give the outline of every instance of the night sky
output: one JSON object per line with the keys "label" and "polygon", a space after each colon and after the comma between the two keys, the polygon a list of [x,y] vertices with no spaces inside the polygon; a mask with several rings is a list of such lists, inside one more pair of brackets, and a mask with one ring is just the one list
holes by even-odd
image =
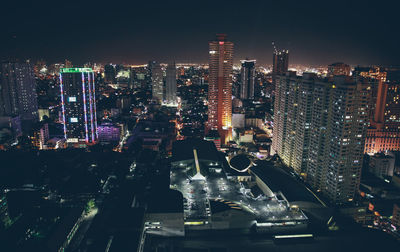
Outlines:
{"label": "night sky", "polygon": [[0,58],[5,59],[12,56],[22,59],[31,58],[32,60],[43,59],[51,63],[68,59],[75,64],[83,64],[84,62],[121,63],[141,64],[153,59],[163,62],[174,60],[181,62],[206,63],[208,58],[208,41],[214,38],[215,33],[228,33],[228,39],[235,43],[235,61],[248,57],[257,59],[260,64],[272,64],[272,40],[280,48],[290,49],[290,64],[323,65],[338,61],[342,61],[351,64],[369,64],[400,65],[400,29],[399,5],[389,1],[254,1],[249,0],[237,1],[188,1],[117,1],[82,1],[3,1],[1,7]]}

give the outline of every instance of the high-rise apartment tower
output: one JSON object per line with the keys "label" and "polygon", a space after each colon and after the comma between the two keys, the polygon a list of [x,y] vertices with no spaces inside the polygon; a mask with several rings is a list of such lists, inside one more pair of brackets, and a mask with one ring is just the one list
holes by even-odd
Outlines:
{"label": "high-rise apartment tower", "polygon": [[208,100],[208,114],[207,131],[214,129],[218,131],[221,137],[221,142],[226,143],[231,137],[232,123],[231,125],[232,109],[232,78],[233,56],[233,43],[228,41],[225,34],[218,34],[215,40],[209,42],[209,77]]}
{"label": "high-rise apartment tower", "polygon": [[64,128],[64,136],[68,144],[69,143],[82,143],[91,144],[96,142],[98,138],[97,128],[96,105],[96,93],[94,74],[91,68],[62,68],[60,71],[60,87],[62,111],[62,120]]}

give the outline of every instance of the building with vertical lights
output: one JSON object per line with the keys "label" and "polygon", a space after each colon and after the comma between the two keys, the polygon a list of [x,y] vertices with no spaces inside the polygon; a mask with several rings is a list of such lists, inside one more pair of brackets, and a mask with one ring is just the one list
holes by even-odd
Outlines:
{"label": "building with vertical lights", "polygon": [[241,61],[241,79],[240,94],[240,98],[245,100],[250,99],[254,99],[255,89],[255,66],[256,60],[250,60],[246,59]]}
{"label": "building with vertical lights", "polygon": [[338,62],[328,65],[328,69],[327,76],[329,77],[341,75],[349,76],[351,71],[351,70],[350,66],[341,62]]}
{"label": "building with vertical lights", "polygon": [[98,139],[96,109],[96,99],[94,74],[91,68],[62,68],[60,71],[60,86],[62,110],[62,118],[64,129],[64,136],[68,144],[72,145],[80,143],[91,144],[95,143]]}
{"label": "building with vertical lights", "polygon": [[172,64],[168,64],[168,66],[166,70],[166,95],[165,100],[166,104],[171,105],[177,105],[177,98],[176,94],[177,90],[176,69],[175,62]]}
{"label": "building with vertical lights", "polygon": [[150,67],[151,67],[152,95],[152,99],[157,102],[160,103],[163,101],[163,85],[164,87],[163,78],[163,71],[159,63],[158,62],[154,62]]}
{"label": "building with vertical lights", "polygon": [[364,141],[368,122],[369,82],[363,78],[353,78],[346,76],[336,76],[330,79],[320,79],[314,74],[306,73],[298,77],[295,72],[289,72],[285,75],[278,75],[275,93],[274,129],[272,150],[278,154],[285,165],[289,166],[298,174],[304,177],[313,188],[320,191],[334,203],[341,204],[352,200],[359,186],[363,159]]}
{"label": "building with vertical lights", "polygon": [[225,34],[218,34],[215,40],[209,42],[209,72],[208,107],[208,119],[206,131],[213,130],[217,130],[221,137],[221,143],[225,144],[231,137],[231,133],[232,129],[231,125],[232,115],[232,78],[233,56],[233,43],[228,41]]}
{"label": "building with vertical lights", "polygon": [[31,120],[35,121],[38,120],[38,107],[36,89],[36,84],[32,66],[27,62],[20,63],[13,62],[2,63],[0,71],[1,76],[0,83],[0,116],[20,116],[22,120]]}
{"label": "building with vertical lights", "polygon": [[372,155],[376,153],[390,151],[400,151],[400,81],[393,78],[385,71],[377,67],[371,68],[356,68],[354,74],[369,78],[373,84],[372,88],[370,120],[370,126],[367,131],[367,135],[366,139],[364,152]]}

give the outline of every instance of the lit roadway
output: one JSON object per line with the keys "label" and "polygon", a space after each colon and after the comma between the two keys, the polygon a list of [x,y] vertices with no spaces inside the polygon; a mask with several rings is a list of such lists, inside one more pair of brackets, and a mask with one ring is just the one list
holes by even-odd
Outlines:
{"label": "lit roadway", "polygon": [[98,212],[98,208],[96,207],[94,208],[93,208],[83,217],[82,222],[79,227],[79,228],[73,237],[70,244],[69,243],[67,251],[73,251],[78,248],[85,235],[91,224],[94,218]]}
{"label": "lit roadway", "polygon": [[253,213],[258,222],[269,221],[267,222],[284,221],[303,221],[307,219],[305,215],[300,211],[292,211],[288,206],[287,202],[283,200],[279,200],[275,197],[268,198],[267,196],[255,198],[245,192],[245,188],[238,183],[226,179],[225,174],[221,173],[212,174],[205,180],[191,180],[187,175],[187,169],[192,169],[184,166],[171,169],[171,188],[179,190],[187,200],[187,205],[185,202],[185,219],[194,219],[192,220],[206,219],[210,216],[209,199],[222,199],[239,205],[243,208]]}

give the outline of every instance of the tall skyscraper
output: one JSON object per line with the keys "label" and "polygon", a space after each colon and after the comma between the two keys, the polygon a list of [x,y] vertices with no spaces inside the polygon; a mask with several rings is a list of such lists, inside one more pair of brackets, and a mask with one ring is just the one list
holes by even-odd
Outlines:
{"label": "tall skyscraper", "polygon": [[84,143],[89,144],[94,143],[98,140],[96,109],[96,99],[94,74],[91,68],[62,68],[60,71],[60,86],[62,110],[62,119],[64,127],[64,136],[68,144],[69,143]]}
{"label": "tall skyscraper", "polygon": [[359,185],[363,158],[364,141],[368,122],[368,104],[370,96],[370,83],[363,78],[353,78],[346,76],[337,76],[328,80],[319,78],[314,74],[305,73],[302,77],[298,76],[293,72],[288,72],[285,76],[278,75],[275,95],[274,130],[272,147],[278,154],[286,165],[292,167],[295,172],[303,176],[306,180],[315,190],[319,190],[334,203],[341,204],[352,200]]}
{"label": "tall skyscraper", "polygon": [[341,62],[337,62],[330,65],[328,65],[328,74],[327,72],[328,77],[331,77],[341,75],[349,76],[351,71],[351,70],[350,66]]}
{"label": "tall skyscraper", "polygon": [[275,48],[273,55],[273,67],[272,74],[275,75],[280,75],[284,74],[288,71],[289,61],[289,51],[287,50],[278,50]]}
{"label": "tall skyscraper", "polygon": [[369,68],[358,68],[355,69],[354,74],[362,76],[371,79],[373,84],[372,89],[371,109],[370,118],[370,126],[367,131],[367,137],[365,143],[365,153],[372,154],[388,151],[400,151],[400,78],[393,78],[393,74],[377,67]]}
{"label": "tall skyscraper", "polygon": [[241,71],[241,77],[240,98],[242,99],[254,99],[255,89],[255,66],[256,60],[250,60],[246,59],[241,61],[242,66]]}
{"label": "tall skyscraper", "polygon": [[279,75],[283,75],[288,71],[289,61],[289,51],[287,50],[278,50],[274,44],[273,60],[272,79],[272,84],[274,88],[277,84],[276,77]]}
{"label": "tall skyscraper", "polygon": [[150,67],[151,67],[151,71],[152,89],[152,98],[159,103],[161,103],[163,100],[163,85],[164,87],[163,78],[163,72],[161,67],[159,63],[158,62],[154,62]]}
{"label": "tall skyscraper", "polygon": [[110,64],[108,64],[104,66],[104,68],[105,82],[110,83],[115,83],[115,79],[117,72],[116,74],[116,69],[114,65]]}
{"label": "tall skyscraper", "polygon": [[225,34],[218,34],[215,40],[209,42],[209,76],[208,99],[208,114],[207,131],[212,130],[218,130],[221,137],[221,142],[226,143],[231,137],[232,97],[232,78],[233,56],[233,43],[228,41]]}
{"label": "tall skyscraper", "polygon": [[23,63],[9,62],[1,65],[0,97],[0,116],[21,116],[21,120],[38,120],[38,108],[36,88],[36,84],[32,66],[26,62]]}
{"label": "tall skyscraper", "polygon": [[176,69],[175,62],[172,64],[168,64],[168,66],[166,70],[166,93],[165,102],[170,105],[176,105],[177,103],[177,98],[176,94],[177,90]]}

